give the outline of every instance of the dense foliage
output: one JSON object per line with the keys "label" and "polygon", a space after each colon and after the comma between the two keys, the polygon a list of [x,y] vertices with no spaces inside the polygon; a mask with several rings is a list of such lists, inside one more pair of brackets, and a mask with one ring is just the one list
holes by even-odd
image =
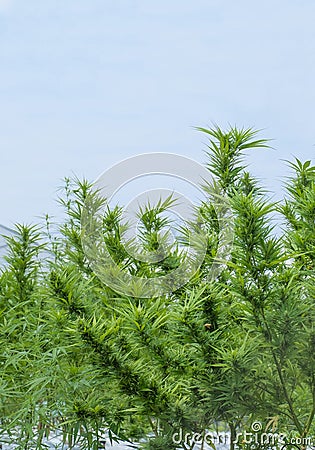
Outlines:
{"label": "dense foliage", "polygon": [[[92,185],[85,181],[67,180],[61,201],[67,216],[56,235],[52,233],[48,217],[46,231],[39,227],[22,225],[16,227],[17,235],[7,238],[9,250],[6,262],[2,267],[0,283],[1,401],[1,428],[20,448],[41,447],[45,436],[55,429],[61,430],[64,441],[72,445],[78,442],[90,449],[99,449],[105,430],[114,439],[142,440],[141,449],[189,448],[187,442],[174,443],[173,434],[179,431],[206,434],[207,430],[228,427],[231,437],[231,448],[238,432],[251,429],[252,422],[262,422],[264,430],[277,429],[289,436],[308,437],[314,435],[315,395],[315,285],[314,274],[315,252],[315,167],[297,160],[290,164],[293,174],[285,185],[286,195],[282,202],[274,203],[246,170],[243,161],[244,151],[268,145],[265,140],[257,140],[255,131],[232,128],[226,131],[215,129],[201,129],[209,139],[207,165],[232,203],[235,225],[235,238],[232,254],[223,271],[212,282],[207,276],[217,249],[218,225],[210,199],[198,206],[198,212],[208,237],[208,247],[203,264],[188,284],[169,295],[147,298],[118,294],[102,283],[92,270],[83,250],[81,240],[81,212]],[[107,209],[103,223],[104,240],[120,268],[143,277],[157,277],[170,271],[181,263],[181,253],[175,245],[165,259],[155,263],[138,261],[127,253],[121,241],[121,208]],[[149,205],[141,214],[141,237],[143,246],[149,249],[156,245],[158,233],[165,225],[165,213],[172,204],[166,202],[154,207]],[[281,217],[281,225],[274,229],[274,216]]]}

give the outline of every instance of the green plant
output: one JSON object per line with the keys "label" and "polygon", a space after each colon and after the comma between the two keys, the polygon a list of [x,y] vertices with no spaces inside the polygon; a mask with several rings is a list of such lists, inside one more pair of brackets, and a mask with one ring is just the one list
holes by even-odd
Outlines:
{"label": "green plant", "polygon": [[[53,238],[48,226],[45,245],[46,253],[42,253],[45,234],[36,227],[18,226],[16,236],[8,239],[9,254],[0,278],[1,332],[1,385],[2,432],[13,432],[13,439],[23,448],[41,448],[50,432],[58,429],[71,447],[76,443],[88,449],[98,449],[105,432],[112,439],[144,440],[140,448],[194,448],[184,440],[176,445],[172,435],[180,430],[205,436],[208,429],[230,429],[232,450],[238,432],[250,429],[251,423],[259,420],[267,431],[276,424],[281,432],[305,438],[314,434],[315,395],[314,272],[315,169],[309,161],[290,163],[294,173],[286,185],[287,195],[283,202],[274,204],[247,171],[244,162],[244,151],[267,146],[266,140],[257,139],[255,131],[232,127],[226,131],[216,128],[199,130],[209,136],[208,167],[215,176],[218,188],[228,196],[234,214],[235,236],[233,249],[224,269],[213,280],[208,277],[220,243],[220,226],[210,190],[206,201],[196,207],[196,224],[206,233],[208,243],[203,263],[187,284],[166,295],[143,298],[133,285],[124,296],[102,283],[95,273],[81,241],[81,217],[88,198],[93,200],[91,207],[98,209],[103,204],[87,181],[67,180],[61,201],[67,216],[59,228],[59,238]],[[146,278],[157,278],[181,266],[190,231],[183,228],[180,240],[167,248],[166,257],[156,261],[141,261],[127,252],[121,237],[127,225],[122,222],[121,207],[105,208],[101,220],[101,242],[105,244],[120,270]],[[141,244],[147,250],[156,249],[160,231],[167,225],[166,214],[173,200],[169,198],[155,206],[148,205],[139,212]],[[275,233],[273,217],[276,213],[283,218],[282,228]]]}

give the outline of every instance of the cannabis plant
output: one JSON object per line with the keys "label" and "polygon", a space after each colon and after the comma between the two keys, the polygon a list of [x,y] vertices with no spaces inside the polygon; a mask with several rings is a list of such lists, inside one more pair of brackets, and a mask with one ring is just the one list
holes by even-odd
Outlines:
{"label": "cannabis plant", "polygon": [[[246,169],[245,152],[268,146],[267,140],[257,138],[255,130],[231,128],[225,131],[215,127],[211,129],[199,129],[209,140],[207,150],[207,167],[215,177],[214,186],[228,200],[235,233],[233,246],[220,271],[213,271],[222,242],[222,221],[218,216],[213,187],[204,186],[205,200],[196,206],[195,223],[180,228],[177,240],[170,245],[162,241],[163,230],[170,225],[167,216],[175,200],[171,197],[154,205],[149,203],[139,210],[139,243],[146,253],[161,250],[157,259],[138,259],[136,242],[124,240],[128,226],[123,217],[121,205],[107,206],[88,181],[66,179],[65,188],[60,200],[65,212],[65,219],[54,236],[50,229],[50,219],[46,217],[47,233],[35,227],[17,226],[17,236],[8,239],[9,253],[1,272],[0,287],[1,317],[1,398],[3,439],[9,439],[23,448],[42,448],[51,433],[59,434],[64,444],[98,450],[106,439],[135,441],[142,449],[194,449],[194,442],[184,438],[196,432],[205,446],[208,431],[229,430],[230,448],[267,448],[257,438],[254,443],[242,442],[242,432],[254,431],[253,424],[262,424],[257,433],[276,431],[284,433],[288,446],[292,436],[300,438],[302,447],[314,433],[315,396],[314,271],[315,170],[310,161],[290,163],[293,173],[286,183],[286,196],[283,202],[274,203]],[[187,250],[191,236],[197,241],[201,233],[206,239],[203,261],[185,286],[173,279],[173,288],[166,294],[144,296],[146,284],[114,285],[118,274],[123,273],[126,281],[134,276],[155,281],[181,267],[187,267]],[[96,212],[97,235],[94,222],[81,221],[86,207]],[[82,238],[88,227],[92,239],[88,243]],[[115,262],[115,271],[104,266],[109,259]],[[104,283],[104,274],[111,277],[111,283]],[[275,228],[275,217],[283,224]]]}

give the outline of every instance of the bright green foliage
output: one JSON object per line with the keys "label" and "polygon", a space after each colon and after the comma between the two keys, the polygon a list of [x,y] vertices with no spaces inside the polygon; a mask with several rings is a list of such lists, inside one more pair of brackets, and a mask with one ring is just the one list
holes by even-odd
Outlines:
{"label": "bright green foliage", "polygon": [[[315,244],[315,169],[309,161],[289,163],[294,173],[286,185],[287,197],[281,205],[272,203],[258,184],[245,169],[243,151],[267,146],[267,142],[257,138],[253,130],[231,128],[226,133],[217,127],[211,130],[199,129],[209,137],[209,169],[215,175],[217,184],[229,196],[234,213],[235,235],[233,250],[224,270],[211,282],[208,277],[220,240],[220,229],[211,197],[197,208],[196,223],[201,223],[208,236],[208,246],[203,263],[188,284],[169,295],[149,298],[118,294],[102,283],[92,270],[83,250],[81,240],[81,213],[92,186],[87,182],[66,180],[65,194],[61,202],[66,210],[66,221],[60,227],[60,237],[53,239],[48,226],[46,253],[41,254],[44,233],[33,227],[17,226],[17,237],[10,238],[7,265],[3,266],[0,286],[2,369],[0,381],[2,424],[3,430],[18,430],[20,448],[28,448],[34,441],[39,449],[44,436],[57,427],[71,446],[80,441],[82,448],[98,449],[105,429],[114,438],[137,440],[148,436],[141,449],[174,449],[179,446],[172,441],[173,433],[197,432],[203,434],[217,426],[229,428],[232,438],[244,430],[249,430],[252,422],[259,420],[268,431],[276,424],[279,432],[305,437],[314,435],[315,393],[315,291],[314,272]],[[122,242],[121,208],[106,209],[102,219],[103,239],[118,266],[130,274],[150,278],[166,274],[181,264],[183,255],[176,243],[163,260],[149,262],[139,261],[127,252]],[[155,207],[149,205],[140,212],[140,240],[147,251],[157,248],[159,233],[166,224],[165,214],[173,202],[171,198]],[[275,233],[272,216],[278,213],[283,219],[283,228]],[[183,441],[181,447],[188,450],[189,446]]]}

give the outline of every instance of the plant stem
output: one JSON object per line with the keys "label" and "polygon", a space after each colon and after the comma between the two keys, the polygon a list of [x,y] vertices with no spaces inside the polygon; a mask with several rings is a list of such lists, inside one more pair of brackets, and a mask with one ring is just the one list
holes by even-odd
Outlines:
{"label": "plant stem", "polygon": [[312,380],[312,409],[309,416],[305,426],[303,432],[301,436],[303,438],[307,437],[307,435],[309,431],[315,415],[315,378],[313,373]]}
{"label": "plant stem", "polygon": [[235,446],[236,434],[236,428],[232,422],[229,422],[230,434],[230,450],[234,450]]}
{"label": "plant stem", "polygon": [[[271,347],[271,351],[276,367],[279,378],[284,395],[290,410],[292,419],[297,429],[301,436],[302,436],[303,432],[303,429],[295,413],[292,401],[288,393],[280,364],[275,353],[273,349]],[[265,326],[268,334],[268,338],[270,343],[272,342],[272,335],[269,327],[265,318],[264,312],[262,310],[262,315],[264,323]]]}

